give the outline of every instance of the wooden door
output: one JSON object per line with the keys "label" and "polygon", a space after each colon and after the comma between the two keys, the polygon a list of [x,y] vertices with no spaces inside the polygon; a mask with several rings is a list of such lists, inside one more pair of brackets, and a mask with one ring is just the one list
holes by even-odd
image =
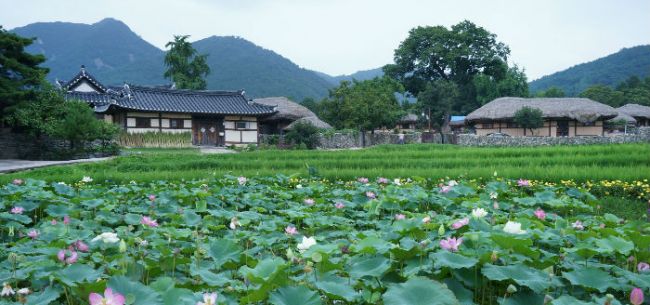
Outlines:
{"label": "wooden door", "polygon": [[569,136],[569,122],[564,120],[560,121],[557,121],[557,129],[556,136],[559,137],[565,137]]}
{"label": "wooden door", "polygon": [[216,120],[193,120],[193,145],[210,146],[216,146],[219,132],[218,123]]}

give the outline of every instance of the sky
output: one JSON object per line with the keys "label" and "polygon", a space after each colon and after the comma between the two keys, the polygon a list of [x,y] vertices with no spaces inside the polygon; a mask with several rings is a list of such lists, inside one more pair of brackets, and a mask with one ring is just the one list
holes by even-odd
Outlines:
{"label": "sky", "polygon": [[193,41],[212,36],[239,36],[285,57],[302,67],[327,73],[331,75],[350,74],[357,71],[376,68],[392,62],[394,51],[407,36],[410,29],[419,26],[450,26],[464,20],[469,20],[497,35],[498,40],[507,44],[511,50],[509,62],[523,67],[531,80],[616,52],[623,48],[650,43],[650,0],[452,0],[448,1],[402,0],[397,1],[379,0],[155,0],[0,0],[0,26],[10,29],[36,22],[60,21],[92,24],[108,16],[122,21],[144,39],[160,48],[176,34],[190,34]]}

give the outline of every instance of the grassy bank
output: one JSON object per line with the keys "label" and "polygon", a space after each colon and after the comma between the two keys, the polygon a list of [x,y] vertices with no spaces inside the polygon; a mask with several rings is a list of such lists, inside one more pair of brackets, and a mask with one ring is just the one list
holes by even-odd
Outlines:
{"label": "grassy bank", "polygon": [[165,180],[186,180],[214,175],[232,174],[249,176],[282,174],[308,176],[310,167],[322,177],[348,179],[361,176],[372,177],[425,177],[430,178],[451,177],[484,178],[491,177],[495,171],[502,177],[534,179],[547,181],[572,180],[577,181],[615,179],[630,181],[650,178],[650,144],[626,144],[621,145],[568,146],[513,148],[473,148],[445,145],[404,145],[380,146],[356,151],[304,151],[266,150],[224,155],[202,155],[195,149],[143,149],[125,151],[129,155],[118,157],[108,162],[46,168],[0,176],[0,183],[16,178],[34,178],[52,181],[76,181],[85,176],[93,177],[97,181],[110,180],[114,182]]}

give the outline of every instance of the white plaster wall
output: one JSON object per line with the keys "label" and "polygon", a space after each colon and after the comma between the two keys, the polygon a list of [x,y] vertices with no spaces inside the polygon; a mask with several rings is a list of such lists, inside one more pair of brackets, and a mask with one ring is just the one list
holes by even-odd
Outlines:
{"label": "white plaster wall", "polygon": [[136,125],[136,119],[134,118],[127,118],[127,127],[135,127]]}
{"label": "white plaster wall", "polygon": [[163,128],[169,128],[170,126],[170,120],[168,119],[162,119],[161,123]]}
{"label": "white plaster wall", "polygon": [[184,120],[183,127],[186,128],[191,128],[192,126],[192,122],[191,118],[190,120],[185,119],[187,120]]}
{"label": "white plaster wall", "polygon": [[75,89],[74,87],[74,91],[81,92],[97,92],[94,88],[89,85],[86,81],[82,81]]}
{"label": "white plaster wall", "polygon": [[224,121],[224,123],[223,123],[225,128],[228,129],[234,129],[235,127],[235,122],[233,121]]}
{"label": "white plaster wall", "polygon": [[239,131],[226,130],[225,133],[225,141],[228,142],[241,142],[240,133]]}
{"label": "white plaster wall", "polygon": [[242,131],[242,142],[252,142],[256,143],[257,141],[257,131]]}
{"label": "white plaster wall", "polygon": [[151,119],[151,127],[159,127],[159,119]]}
{"label": "white plaster wall", "polygon": [[129,127],[128,129],[127,127],[127,132],[132,133],[138,133],[153,132],[157,132],[160,130],[157,128],[133,128]]}

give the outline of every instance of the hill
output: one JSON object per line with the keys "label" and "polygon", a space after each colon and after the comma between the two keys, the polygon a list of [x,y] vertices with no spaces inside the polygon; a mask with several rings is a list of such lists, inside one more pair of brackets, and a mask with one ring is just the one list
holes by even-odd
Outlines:
{"label": "hill", "polygon": [[[24,37],[37,37],[36,41],[28,48],[28,52],[44,54],[48,59],[43,65],[51,69],[48,78],[51,82],[57,79],[67,80],[78,72],[80,65],[84,64],[90,72],[107,85],[119,85],[125,82],[146,85],[157,85],[171,82],[163,77],[165,68],[163,62],[164,52],[141,38],[122,22],[109,18],[93,24],[83,24],[60,22],[35,23],[11,30]],[[242,38],[213,36],[192,43],[199,52],[209,54],[208,63],[212,72],[207,78],[208,89],[245,90],[250,98],[270,96],[287,96],[299,101],[306,97],[322,98],[327,95],[327,90],[332,87],[331,83],[312,71],[301,68],[289,60],[269,50],[260,47]]]}
{"label": "hill", "polygon": [[623,49],[618,52],[596,60],[574,66],[570,68],[541,78],[529,83],[530,89],[532,93],[554,87],[561,88],[567,95],[572,96],[577,95],[590,86],[598,84],[605,85],[613,87],[631,76],[645,77],[650,75],[650,44]]}
{"label": "hill", "polygon": [[361,81],[366,80],[372,79],[376,77],[380,77],[384,75],[382,68],[378,68],[359,71],[349,75],[330,76],[330,75],[321,72],[313,71],[326,80],[331,84],[337,87],[339,83],[344,80],[350,81],[354,79]]}

